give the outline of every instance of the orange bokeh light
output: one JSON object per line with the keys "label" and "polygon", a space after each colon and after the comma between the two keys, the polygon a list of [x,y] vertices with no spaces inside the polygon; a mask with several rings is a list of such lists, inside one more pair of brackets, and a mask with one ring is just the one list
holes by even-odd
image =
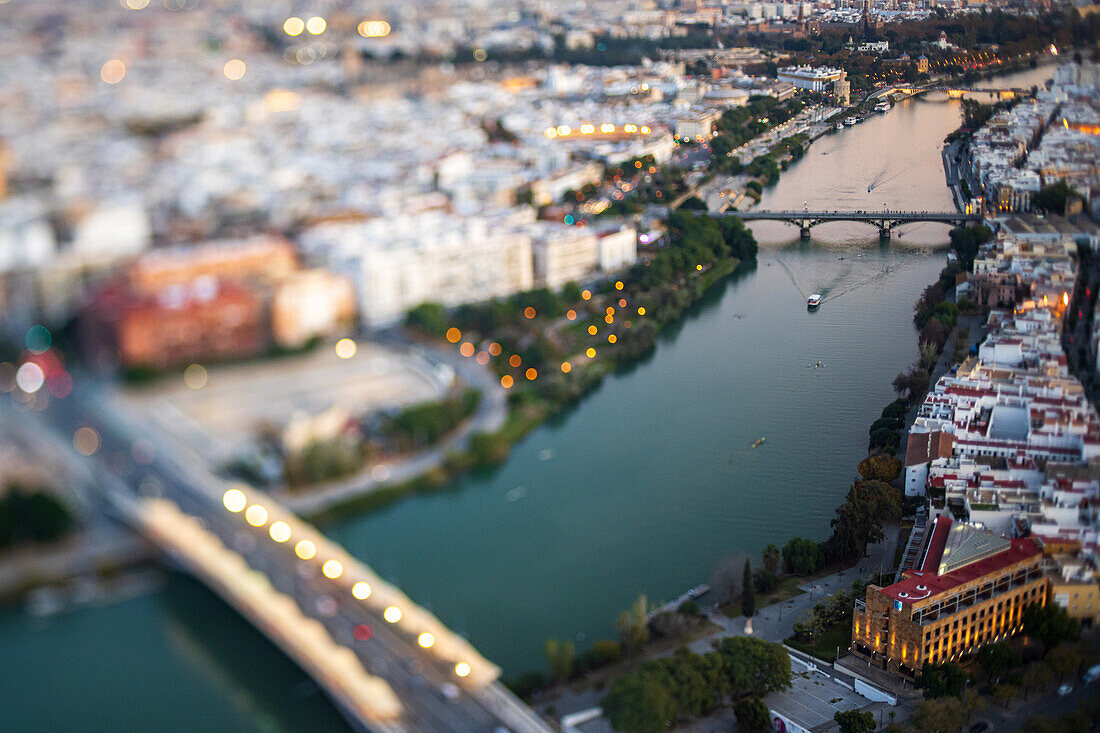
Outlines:
{"label": "orange bokeh light", "polygon": [[576,311],[572,309],[569,309],[566,314],[567,319],[571,321],[575,320],[577,316]]}
{"label": "orange bokeh light", "polygon": [[473,344],[469,342],[465,342],[460,346],[460,351],[461,355],[467,358],[473,356],[475,352],[475,348]]}
{"label": "orange bokeh light", "polygon": [[509,389],[513,386],[514,382],[513,378],[509,375],[505,375],[501,377],[500,381],[502,388]]}
{"label": "orange bokeh light", "polygon": [[561,365],[561,371],[564,373],[569,373],[571,370],[571,364],[568,362],[563,362]]}
{"label": "orange bokeh light", "polygon": [[518,368],[522,362],[521,357],[517,354],[513,354],[509,359],[510,366],[514,368]]}
{"label": "orange bokeh light", "polygon": [[452,327],[447,330],[446,335],[446,339],[451,343],[457,343],[461,338],[461,332],[457,327]]}
{"label": "orange bokeh light", "polygon": [[526,370],[525,375],[528,380],[532,381],[536,379],[538,375],[537,370],[532,367]]}
{"label": "orange bokeh light", "polygon": [[536,311],[533,307],[529,306],[524,309],[524,316],[528,319],[534,319],[536,315]]}

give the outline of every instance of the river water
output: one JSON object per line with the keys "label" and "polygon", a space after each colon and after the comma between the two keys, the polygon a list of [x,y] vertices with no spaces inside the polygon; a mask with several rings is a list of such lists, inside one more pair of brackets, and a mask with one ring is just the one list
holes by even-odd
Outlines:
{"label": "river water", "polygon": [[[706,581],[724,559],[799,535],[822,540],[865,451],[866,429],[893,395],[889,381],[917,356],[911,304],[943,266],[943,253],[912,245],[945,243],[946,227],[913,224],[884,246],[871,226],[838,222],[813,229],[814,240],[800,243],[796,228],[762,222],[753,226],[764,247],[755,266],[746,266],[698,305],[683,323],[665,333],[649,359],[611,378],[573,410],[530,434],[497,470],[460,479],[442,493],[412,498],[325,529],[505,668],[506,676],[544,666],[540,649],[547,638],[574,638],[579,647],[614,634],[613,619],[641,592],[656,602]],[[216,598],[192,581],[172,576],[161,591],[39,620],[14,609],[0,614],[0,700],[0,730],[327,730],[340,727],[339,718],[304,674]],[[903,102],[890,112],[821,139],[764,196],[760,208],[874,208],[951,209],[938,151],[944,136],[959,124],[958,102],[922,100]],[[1043,68],[996,81],[1011,86],[1038,84],[1051,73]],[[807,313],[804,297],[812,291],[826,296],[820,311]]]}

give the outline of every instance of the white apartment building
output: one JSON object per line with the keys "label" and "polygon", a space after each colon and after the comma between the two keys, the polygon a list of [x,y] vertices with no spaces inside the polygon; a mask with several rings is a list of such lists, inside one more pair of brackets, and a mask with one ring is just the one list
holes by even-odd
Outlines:
{"label": "white apartment building", "polygon": [[777,75],[778,81],[790,83],[799,88],[817,92],[825,91],[836,81],[843,78],[845,74],[844,70],[827,67],[792,66],[779,69]]}
{"label": "white apartment building", "polygon": [[547,205],[558,201],[567,190],[579,190],[588,184],[597,185],[601,182],[603,173],[602,166],[593,162],[558,171],[531,183],[532,202],[537,205]]}
{"label": "white apartment building", "polygon": [[520,227],[532,212],[528,209],[503,217],[460,217],[436,211],[389,219],[374,219],[358,223],[322,224],[302,234],[302,248],[313,257],[325,261],[332,270],[348,275],[356,285],[361,320],[371,328],[396,324],[409,309],[429,300],[448,306],[505,296],[533,288],[531,238]]}
{"label": "white apartment building", "polygon": [[605,230],[597,232],[598,253],[598,262],[600,270],[609,271],[617,270],[633,264],[637,259],[637,230],[633,227],[624,226],[620,228]]}
{"label": "white apartment building", "polygon": [[712,137],[715,125],[721,117],[721,111],[711,109],[693,110],[675,117],[675,136],[681,140],[706,141]]}
{"label": "white apartment building", "polygon": [[591,229],[547,222],[539,222],[528,228],[533,241],[532,245],[534,272],[536,283],[556,290],[568,282],[581,282],[599,268],[599,246],[597,236]]}

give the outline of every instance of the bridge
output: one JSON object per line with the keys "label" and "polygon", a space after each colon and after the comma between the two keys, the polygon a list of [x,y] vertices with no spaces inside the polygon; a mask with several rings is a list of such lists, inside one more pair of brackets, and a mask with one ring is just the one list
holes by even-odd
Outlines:
{"label": "bridge", "polygon": [[[72,437],[78,428],[91,428],[98,435],[98,446],[90,457],[96,499],[158,548],[171,565],[194,576],[245,618],[314,680],[355,732],[402,733],[409,731],[453,731],[549,733],[550,727],[499,682],[500,669],[480,655],[472,645],[344,550],[262,491],[215,476],[197,459],[180,460],[175,447],[158,435],[122,419],[91,384],[80,378],[70,396],[52,401],[41,417],[58,433]],[[137,445],[148,459],[134,459]]]}
{"label": "bridge", "polygon": [[870,95],[870,99],[878,99],[893,94],[901,94],[913,96],[935,91],[946,93],[949,97],[958,98],[968,93],[987,94],[995,94],[1003,98],[1031,95],[1031,88],[1001,88],[933,83],[932,84],[917,86],[900,85],[879,90]]}
{"label": "bridge", "polygon": [[882,238],[889,238],[893,228],[905,224],[919,222],[933,222],[960,226],[970,222],[981,222],[981,214],[962,214],[955,212],[880,210],[882,211],[857,211],[813,210],[724,212],[720,215],[735,216],[745,221],[759,221],[766,220],[779,221],[798,226],[802,237],[808,237],[811,228],[820,224],[835,221],[848,221],[863,222],[876,226]]}

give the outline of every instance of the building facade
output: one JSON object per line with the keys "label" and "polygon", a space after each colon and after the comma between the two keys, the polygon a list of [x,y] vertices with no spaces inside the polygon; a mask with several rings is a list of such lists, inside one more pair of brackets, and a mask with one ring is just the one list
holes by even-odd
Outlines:
{"label": "building facade", "polygon": [[788,82],[798,88],[819,92],[827,90],[835,82],[845,77],[844,70],[827,67],[792,66],[778,69],[777,79],[782,82]]}
{"label": "building facade", "polygon": [[914,678],[925,664],[956,661],[977,651],[983,645],[1005,639],[1021,630],[1024,609],[1030,605],[1047,603],[1047,580],[1043,573],[1041,548],[1034,539],[1008,539],[961,524],[941,514],[932,523],[919,569],[904,571],[902,580],[887,587],[869,586],[864,600],[857,600],[853,615],[852,652],[886,671]]}
{"label": "building facade", "polygon": [[575,227],[544,222],[540,222],[532,227],[534,276],[537,284],[553,289],[557,289],[569,282],[581,282],[592,275],[598,268],[600,250],[597,236],[587,228]]}
{"label": "building facade", "polygon": [[100,291],[81,317],[80,330],[86,352],[99,364],[136,368],[165,369],[201,362],[242,358],[260,353],[267,345],[264,302],[258,294],[236,283],[221,283],[211,278],[201,278],[188,286],[170,286],[155,296],[135,291],[123,283],[117,283]]}
{"label": "building facade", "polygon": [[278,284],[272,296],[271,305],[271,323],[273,340],[279,345],[288,348],[300,347],[311,339],[334,335],[348,329],[355,321],[357,314],[357,304],[354,286],[348,278],[330,273],[320,268],[296,273]]}

